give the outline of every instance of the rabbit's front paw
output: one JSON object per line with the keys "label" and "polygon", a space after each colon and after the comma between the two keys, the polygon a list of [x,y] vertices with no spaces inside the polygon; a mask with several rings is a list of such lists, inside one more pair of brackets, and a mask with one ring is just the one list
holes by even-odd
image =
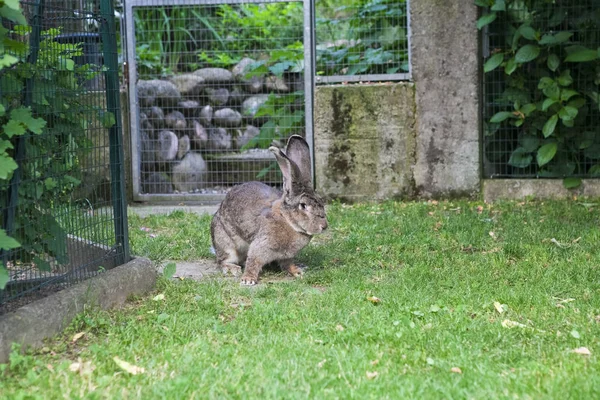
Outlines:
{"label": "rabbit's front paw", "polygon": [[253,286],[258,284],[258,278],[253,277],[244,275],[245,276],[242,276],[240,284],[244,286]]}
{"label": "rabbit's front paw", "polygon": [[222,266],[222,270],[224,275],[227,276],[230,274],[235,277],[241,276],[242,272],[241,266],[234,264],[228,263],[224,263]]}

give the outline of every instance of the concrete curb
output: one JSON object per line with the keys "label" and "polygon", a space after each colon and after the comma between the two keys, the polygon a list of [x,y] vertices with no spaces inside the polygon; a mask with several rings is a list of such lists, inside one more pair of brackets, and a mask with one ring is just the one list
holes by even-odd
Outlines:
{"label": "concrete curb", "polygon": [[151,261],[145,258],[136,258],[127,263],[112,269],[100,275],[87,280],[42,299],[26,305],[13,312],[0,316],[0,363],[8,362],[12,343],[19,343],[28,347],[35,348],[42,347],[44,339],[50,338],[61,332],[72,320],[79,313],[87,307],[93,306],[107,309],[122,305],[130,295],[137,295],[145,293],[152,289],[156,283],[157,273],[155,268]]}
{"label": "concrete curb", "polygon": [[482,180],[483,192],[483,197],[485,201],[491,202],[499,200],[522,200],[528,197],[532,197],[536,199],[566,199],[574,196],[594,198],[600,197],[600,179],[584,179],[579,187],[574,189],[566,189],[563,185],[562,179],[486,179]]}

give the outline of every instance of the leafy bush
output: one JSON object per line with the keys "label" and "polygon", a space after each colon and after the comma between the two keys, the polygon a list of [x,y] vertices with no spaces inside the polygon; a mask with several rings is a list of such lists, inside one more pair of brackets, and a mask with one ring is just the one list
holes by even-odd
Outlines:
{"label": "leafy bush", "polygon": [[[477,24],[480,29],[487,26],[491,53],[485,63],[487,102],[486,114],[490,117],[485,126],[486,156],[493,161],[505,163],[513,168],[512,175],[529,174],[541,177],[600,176],[600,109],[599,96],[600,74],[600,8],[589,5],[572,6],[568,9],[557,2],[548,0],[478,0],[474,2],[484,10]],[[577,186],[580,180],[567,178],[565,185],[571,187]],[[498,149],[498,143],[503,143],[502,149]]]}
{"label": "leafy bush", "polygon": [[[81,183],[81,172],[80,159],[92,146],[85,133],[92,117],[91,110],[107,128],[115,123],[115,117],[97,107],[92,109],[86,104],[84,83],[102,73],[90,65],[76,65],[74,58],[82,55],[82,44],[59,43],[60,30],[52,29],[42,32],[35,64],[28,60],[30,52],[28,42],[31,31],[18,7],[6,17],[18,24],[2,31],[3,40],[7,48],[0,77],[0,124],[3,128],[0,134],[0,200],[4,210],[11,206],[9,184],[18,167],[19,179],[14,182],[18,185],[18,211],[12,226],[3,214],[0,235],[0,247],[6,251],[20,246],[23,250],[18,255],[21,262],[33,262],[39,269],[46,270],[50,269],[49,260],[54,259],[61,263],[66,262],[66,232],[56,218],[55,210],[73,201],[73,192]],[[9,278],[4,265],[5,257],[0,272],[0,289],[4,287]],[[8,228],[15,239],[10,238],[5,234]],[[16,146],[21,146],[20,156]]]}
{"label": "leafy bush", "polygon": [[388,74],[408,71],[407,20],[407,10],[405,1],[388,0],[372,0],[368,1],[357,1],[352,4],[344,4],[333,10],[324,10],[320,14],[328,14],[333,13],[334,17],[324,15],[317,19],[317,74],[324,75],[338,75],[375,74]]}

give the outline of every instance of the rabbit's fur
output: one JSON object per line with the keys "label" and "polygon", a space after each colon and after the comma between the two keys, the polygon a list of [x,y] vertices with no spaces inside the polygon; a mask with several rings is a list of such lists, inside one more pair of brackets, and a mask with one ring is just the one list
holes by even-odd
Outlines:
{"label": "rabbit's fur", "polygon": [[229,272],[236,276],[240,275],[242,265],[246,265],[240,282],[244,285],[254,285],[258,283],[258,277],[264,265],[276,261],[282,269],[296,277],[302,275],[303,266],[296,264],[292,258],[310,242],[313,235],[323,232],[327,227],[324,203],[314,192],[312,183],[309,145],[301,136],[295,135],[289,138],[285,152],[276,147],[268,148],[275,156],[283,175],[283,192],[259,182],[250,182],[239,185],[230,190],[212,219],[211,226],[211,237],[218,264],[226,275]]}

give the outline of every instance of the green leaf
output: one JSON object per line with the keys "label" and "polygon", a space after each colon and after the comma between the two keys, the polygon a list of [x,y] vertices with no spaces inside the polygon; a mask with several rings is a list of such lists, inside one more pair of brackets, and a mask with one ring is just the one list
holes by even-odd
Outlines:
{"label": "green leaf", "polygon": [[564,106],[559,112],[559,116],[563,122],[565,121],[569,121],[575,119],[578,113],[578,109],[573,107],[568,106]]}
{"label": "green leaf", "polygon": [[5,250],[9,250],[20,247],[21,246],[19,242],[13,238],[7,235],[6,231],[4,229],[0,229],[0,249]]}
{"label": "green leaf", "polygon": [[0,69],[7,67],[9,67],[17,63],[18,63],[19,59],[9,54],[3,54],[1,58],[0,59]]}
{"label": "green leaf", "polygon": [[5,6],[0,7],[0,14],[2,17],[2,19],[7,19],[15,22],[20,25],[27,25],[27,21],[24,16],[20,9],[16,9],[9,7],[5,2]]}
{"label": "green leaf", "polygon": [[7,283],[9,282],[10,278],[8,271],[5,266],[3,262],[0,265],[0,290],[4,290],[5,288]]}
{"label": "green leaf", "polygon": [[556,142],[552,142],[544,145],[538,149],[537,154],[537,162],[540,167],[545,165],[553,159],[556,154],[558,146]]}
{"label": "green leaf", "polygon": [[477,24],[477,29],[481,29],[485,26],[490,24],[491,23],[495,20],[496,20],[497,16],[496,12],[493,12],[488,14],[484,15],[478,19]]}
{"label": "green leaf", "polygon": [[594,144],[585,149],[584,152],[585,157],[594,160],[600,159],[600,143],[594,143]]}
{"label": "green leaf", "polygon": [[530,135],[526,135],[521,138],[520,143],[522,145],[520,146],[524,148],[526,152],[531,153],[535,151],[539,148],[540,140],[538,137]]}
{"label": "green leaf", "polygon": [[53,178],[46,178],[44,182],[45,186],[47,190],[51,190],[57,187],[58,185],[57,181]]}
{"label": "green leaf", "polygon": [[558,115],[554,114],[553,116],[549,118],[547,122],[544,125],[542,131],[545,138],[549,137],[554,131],[556,127],[558,120]]}
{"label": "green leaf", "polygon": [[571,107],[573,107],[579,109],[585,105],[586,103],[586,102],[585,98],[581,97],[574,99],[569,101],[567,105]]}
{"label": "green leaf", "polygon": [[567,189],[571,189],[579,187],[582,183],[582,182],[581,178],[572,177],[568,177],[563,179],[563,186]]}
{"label": "green leaf", "polygon": [[542,77],[539,82],[538,87],[540,89],[545,89],[555,84],[555,81],[552,79],[548,77]]}
{"label": "green leaf", "polygon": [[19,122],[15,120],[11,119],[3,126],[4,132],[5,133],[7,137],[11,138],[14,136],[20,136],[25,134],[26,130],[25,126]]}
{"label": "green leaf", "polygon": [[523,148],[519,147],[514,150],[509,159],[508,164],[514,167],[519,168],[524,168],[528,167],[533,159],[532,155]]}
{"label": "green leaf", "polygon": [[0,154],[0,179],[5,180],[12,176],[12,172],[18,168],[17,164],[12,157],[9,156],[5,153]]}
{"label": "green leaf", "polygon": [[560,65],[560,60],[558,56],[556,54],[552,53],[553,54],[550,54],[548,58],[547,63],[548,68],[552,71],[556,71]]}
{"label": "green leaf", "polygon": [[18,121],[24,125],[27,129],[36,134],[40,134],[43,133],[43,129],[46,125],[46,121],[41,118],[34,118],[32,115],[31,109],[25,107],[21,107],[13,110],[10,115],[12,120]]}
{"label": "green leaf", "polygon": [[549,98],[546,98],[543,103],[542,106],[542,111],[547,111],[549,107],[550,107],[558,102],[558,100]]}
{"label": "green leaf", "polygon": [[486,73],[491,71],[497,68],[504,60],[504,53],[499,53],[495,54],[486,61],[484,65],[484,72]]}
{"label": "green leaf", "polygon": [[522,25],[519,29],[520,32],[523,37],[529,40],[536,40],[536,31],[531,26],[527,25]]}
{"label": "green leaf", "polygon": [[103,127],[108,128],[110,128],[116,124],[116,120],[114,114],[111,112],[101,112],[100,118],[102,123]]}
{"label": "green leaf", "polygon": [[561,101],[567,101],[571,98],[580,94],[578,92],[574,90],[567,89],[565,90],[561,90],[561,92],[560,97]]}
{"label": "green leaf", "polygon": [[580,48],[575,51],[571,53],[566,57],[565,62],[586,62],[595,60],[600,57],[596,50],[592,50],[585,48]]}
{"label": "green leaf", "polygon": [[543,88],[542,92],[546,97],[557,100],[560,98],[560,94],[561,92],[559,87],[557,83],[553,82],[552,84],[547,87]]}
{"label": "green leaf", "polygon": [[170,263],[168,263],[164,268],[163,272],[163,276],[168,279],[171,279],[174,275],[176,271],[176,264],[172,262]]}
{"label": "green leaf", "polygon": [[529,116],[531,113],[537,109],[536,105],[533,103],[525,104],[525,105],[519,109],[525,116]]}
{"label": "green leaf", "polygon": [[3,0],[4,4],[8,7],[12,9],[16,10],[20,9],[20,5],[19,0]]}
{"label": "green leaf", "polygon": [[511,75],[517,68],[518,65],[514,57],[512,57],[506,62],[505,67],[505,72],[507,75]]}
{"label": "green leaf", "polygon": [[509,118],[514,117],[514,114],[511,112],[503,111],[497,113],[493,116],[491,117],[490,122],[493,123],[499,123],[504,121]]}
{"label": "green leaf", "polygon": [[506,7],[505,0],[496,0],[494,5],[491,8],[492,11],[506,11]]}
{"label": "green leaf", "polygon": [[544,35],[539,42],[540,45],[551,45],[560,44],[565,42],[568,41],[573,34],[572,32],[563,31],[561,32],[557,32],[559,33],[553,35],[549,34]]}
{"label": "green leaf", "polygon": [[570,70],[566,69],[557,79],[557,82],[562,86],[568,86],[572,84],[573,83],[573,79],[570,74]]}
{"label": "green leaf", "polygon": [[540,47],[532,44],[527,44],[519,49],[515,55],[515,61],[518,63],[526,63],[531,61],[537,58],[540,53]]}
{"label": "green leaf", "polygon": [[588,174],[593,177],[599,177],[600,175],[600,164],[596,164],[589,169]]}

